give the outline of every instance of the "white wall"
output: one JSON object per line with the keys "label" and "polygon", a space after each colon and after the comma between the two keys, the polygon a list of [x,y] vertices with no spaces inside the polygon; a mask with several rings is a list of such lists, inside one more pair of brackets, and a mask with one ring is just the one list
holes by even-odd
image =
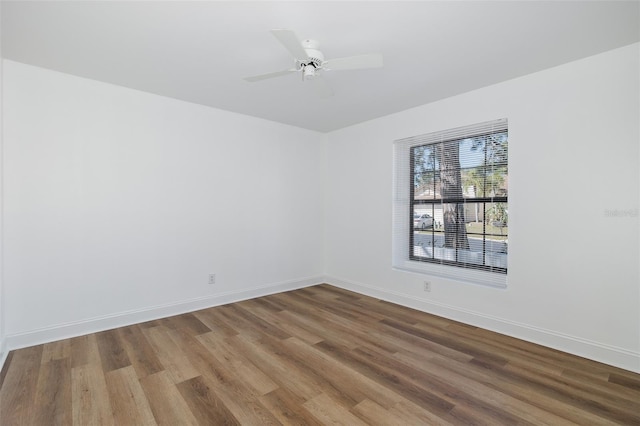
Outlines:
{"label": "white wall", "polygon": [[4,333],[4,315],[3,280],[4,271],[3,264],[3,254],[2,250],[3,242],[2,234],[3,226],[3,194],[3,164],[2,160],[3,152],[3,112],[2,108],[3,102],[2,90],[3,82],[3,73],[2,48],[1,50],[2,43],[1,30],[2,14],[1,16],[2,7],[0,7],[0,371],[1,371],[6,355]]}
{"label": "white wall", "polygon": [[[320,282],[323,269],[321,241],[323,233],[322,162],[324,136],[317,133],[54,72],[5,60],[4,66],[5,138],[4,176],[5,254],[5,328],[8,344],[13,348],[67,336]],[[208,286],[208,273],[217,273],[216,286]]]}
{"label": "white wall", "polygon": [[[630,369],[640,372],[639,216],[639,48],[637,44],[330,133],[327,140],[325,223],[325,270],[331,283],[351,289]],[[499,118],[509,119],[510,153],[509,163],[510,217],[508,289],[504,290],[397,271],[391,269],[392,147],[393,140]],[[426,278],[432,282],[432,292],[424,293],[422,283]],[[609,216],[607,210],[619,212],[624,216]]]}

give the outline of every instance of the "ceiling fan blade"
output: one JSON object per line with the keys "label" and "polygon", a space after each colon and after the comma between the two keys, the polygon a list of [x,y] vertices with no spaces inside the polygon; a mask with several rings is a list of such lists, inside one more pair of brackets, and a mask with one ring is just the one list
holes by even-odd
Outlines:
{"label": "ceiling fan blade", "polygon": [[290,69],[286,70],[269,73],[249,77],[245,77],[244,80],[250,82],[255,82],[263,80],[277,77],[286,75],[297,71],[296,69]]}
{"label": "ceiling fan blade", "polygon": [[332,59],[328,60],[323,63],[323,68],[330,70],[347,70],[371,68],[379,68],[383,66],[383,59],[382,54],[378,53],[369,54],[347,57]]}
{"label": "ceiling fan blade", "polygon": [[316,95],[320,98],[326,98],[333,97],[334,93],[331,87],[326,80],[321,77],[315,77],[312,81]]}
{"label": "ceiling fan blade", "polygon": [[308,55],[302,46],[300,39],[298,37],[293,31],[284,29],[274,29],[270,31],[280,42],[295,59],[305,60],[308,59]]}

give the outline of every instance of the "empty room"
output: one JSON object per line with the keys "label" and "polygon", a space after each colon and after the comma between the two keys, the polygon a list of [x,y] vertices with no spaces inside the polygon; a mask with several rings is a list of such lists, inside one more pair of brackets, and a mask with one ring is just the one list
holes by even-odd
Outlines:
{"label": "empty room", "polygon": [[1,1],[0,6],[0,371],[0,425],[516,425],[640,425],[640,1]]}

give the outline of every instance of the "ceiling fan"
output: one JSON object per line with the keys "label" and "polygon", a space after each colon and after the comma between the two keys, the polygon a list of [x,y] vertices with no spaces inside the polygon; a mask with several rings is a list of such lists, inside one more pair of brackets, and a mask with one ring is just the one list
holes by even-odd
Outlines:
{"label": "ceiling fan", "polygon": [[244,78],[247,82],[254,82],[286,75],[293,73],[300,73],[303,80],[309,80],[314,82],[319,95],[325,97],[333,94],[331,89],[321,77],[323,71],[364,69],[373,68],[379,68],[383,66],[383,59],[380,53],[368,54],[325,60],[323,53],[318,50],[319,44],[316,40],[306,39],[301,41],[293,31],[284,29],[274,29],[270,31],[292,56],[294,60],[294,66],[288,69]]}

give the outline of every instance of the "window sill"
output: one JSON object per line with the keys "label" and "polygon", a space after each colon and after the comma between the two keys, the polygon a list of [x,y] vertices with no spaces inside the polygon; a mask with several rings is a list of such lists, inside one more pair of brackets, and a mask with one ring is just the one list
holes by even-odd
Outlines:
{"label": "window sill", "polygon": [[415,273],[432,276],[467,284],[482,285],[494,288],[507,289],[507,274],[496,273],[485,271],[469,269],[463,269],[451,266],[417,261],[405,260],[393,265],[393,269],[399,271]]}

